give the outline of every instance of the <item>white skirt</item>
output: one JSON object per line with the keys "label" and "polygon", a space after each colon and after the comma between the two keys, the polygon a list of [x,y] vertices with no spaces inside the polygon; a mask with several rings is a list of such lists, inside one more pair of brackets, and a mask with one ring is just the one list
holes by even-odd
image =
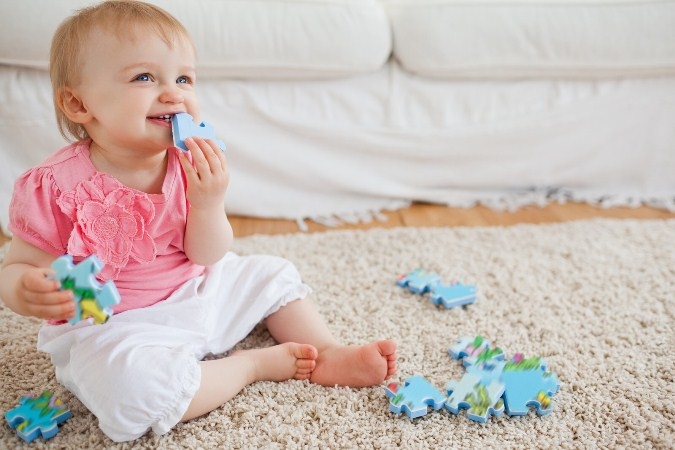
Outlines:
{"label": "white skirt", "polygon": [[158,434],[164,434],[179,422],[199,388],[201,377],[199,362],[206,354],[226,352],[246,337],[259,322],[289,302],[306,297],[312,290],[302,282],[294,265],[283,258],[262,255],[244,256],[228,253],[221,261],[207,268],[205,274],[187,282],[165,300],[146,308],[131,310],[112,316],[106,324],[96,325],[90,320],[80,322],[74,326],[45,324],[38,334],[38,349],[50,354],[55,368],[57,380],[73,393],[98,419],[100,428],[111,439],[118,442],[136,439],[151,429]]}

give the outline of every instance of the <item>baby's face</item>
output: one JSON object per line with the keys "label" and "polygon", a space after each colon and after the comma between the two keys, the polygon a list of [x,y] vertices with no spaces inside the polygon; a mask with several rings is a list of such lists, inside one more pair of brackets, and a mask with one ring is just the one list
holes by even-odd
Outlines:
{"label": "baby's face", "polygon": [[111,150],[157,152],[172,146],[171,117],[174,113],[187,112],[198,121],[200,116],[199,107],[194,88],[196,78],[194,49],[187,38],[178,39],[169,46],[154,31],[137,29],[121,39],[111,32],[92,33],[83,51],[80,83],[75,87],[91,115],[91,120],[84,124],[90,137],[100,146]]}

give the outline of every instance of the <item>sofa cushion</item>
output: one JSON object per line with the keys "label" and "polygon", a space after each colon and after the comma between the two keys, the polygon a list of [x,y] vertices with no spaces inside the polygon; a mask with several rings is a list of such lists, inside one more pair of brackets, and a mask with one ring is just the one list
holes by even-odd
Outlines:
{"label": "sofa cushion", "polygon": [[[387,60],[391,52],[391,33],[387,17],[381,4],[374,0],[150,0],[177,17],[189,30],[197,47],[200,76],[218,76],[248,78],[304,78],[340,76],[365,72],[377,69]],[[33,0],[26,2],[16,2],[0,18],[0,64],[14,65],[47,69],[50,39],[59,23],[76,9],[97,2],[90,0]]]}
{"label": "sofa cushion", "polygon": [[482,0],[383,0],[392,23],[395,56],[406,69],[420,75],[436,77],[508,78],[517,77],[587,77],[656,75],[675,72],[675,1],[651,0]]}

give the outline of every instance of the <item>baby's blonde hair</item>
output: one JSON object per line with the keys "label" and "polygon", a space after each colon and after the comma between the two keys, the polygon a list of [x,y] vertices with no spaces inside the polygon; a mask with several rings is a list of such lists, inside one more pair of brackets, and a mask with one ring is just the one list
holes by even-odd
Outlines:
{"label": "baby's blonde hair", "polygon": [[83,126],[70,120],[62,110],[62,95],[65,88],[76,86],[80,82],[81,50],[93,29],[99,28],[114,32],[121,40],[132,30],[144,27],[156,33],[167,45],[172,46],[175,41],[182,38],[192,42],[186,29],[180,22],[167,12],[157,6],[134,0],[111,0],[81,9],[61,23],[54,35],[51,44],[49,68],[57,123],[61,135],[67,140],[83,140],[89,137]]}

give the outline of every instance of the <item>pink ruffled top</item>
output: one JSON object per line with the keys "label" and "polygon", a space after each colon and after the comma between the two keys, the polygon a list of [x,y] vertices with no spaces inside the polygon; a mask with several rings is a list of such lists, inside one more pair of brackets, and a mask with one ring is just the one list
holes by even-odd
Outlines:
{"label": "pink ruffled top", "polygon": [[97,278],[103,281],[113,278],[123,301],[113,309],[116,313],[131,309],[149,306],[166,298],[186,281],[201,274],[204,268],[189,261],[183,250],[184,233],[188,206],[185,194],[186,184],[180,165],[174,152],[168,151],[167,173],[160,194],[147,194],[125,186],[112,176],[97,171],[89,158],[89,140],[64,147],[41,164],[24,173],[16,182],[10,209],[9,231],[27,242],[55,256],[70,253],[77,262],[94,253],[106,265]]}

